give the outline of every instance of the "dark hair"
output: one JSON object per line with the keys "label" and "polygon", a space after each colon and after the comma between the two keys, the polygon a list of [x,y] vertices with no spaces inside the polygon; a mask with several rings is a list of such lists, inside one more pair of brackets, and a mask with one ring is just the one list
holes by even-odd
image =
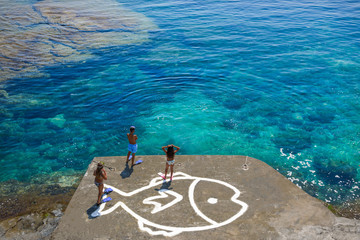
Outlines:
{"label": "dark hair", "polygon": [[96,176],[101,176],[102,171],[103,167],[103,164],[102,163],[98,163],[96,171],[95,175],[96,173]]}
{"label": "dark hair", "polygon": [[133,126],[131,126],[130,129],[131,132],[135,130],[135,127]]}
{"label": "dark hair", "polygon": [[175,154],[174,152],[174,148],[175,147],[171,146],[167,148],[167,154],[166,152],[167,156],[167,157],[172,158],[173,158]]}

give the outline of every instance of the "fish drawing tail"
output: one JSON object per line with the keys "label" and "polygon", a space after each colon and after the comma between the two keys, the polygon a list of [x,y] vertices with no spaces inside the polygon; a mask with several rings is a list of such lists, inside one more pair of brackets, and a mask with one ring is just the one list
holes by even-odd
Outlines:
{"label": "fish drawing tail", "polygon": [[[181,229],[174,227],[169,227],[158,224],[155,224],[148,220],[142,217],[132,210],[122,201],[118,201],[115,205],[105,210],[104,209],[106,204],[101,204],[100,208],[98,212],[100,216],[106,215],[112,212],[119,207],[123,209],[131,215],[137,220],[140,230],[147,232],[152,235],[160,235],[172,237],[182,232]],[[155,206],[151,213],[153,214],[159,212],[168,208],[179,202],[183,199],[182,195],[170,190],[164,192],[159,192],[159,195],[154,196],[144,199],[143,202],[145,204],[151,204]],[[104,188],[111,187],[113,191],[124,197],[130,197],[135,194],[143,190],[156,185],[159,181],[152,181],[149,185],[134,191],[127,193],[120,190],[112,186],[104,184]],[[165,205],[156,202],[157,199],[166,198],[170,195],[176,198],[173,201]],[[107,197],[105,193],[103,197]]]}
{"label": "fish drawing tail", "polygon": [[[160,184],[162,179],[159,177],[160,178],[155,178],[147,185],[133,191],[129,192],[125,192],[113,186],[106,184],[104,184],[104,187],[113,189],[113,192],[115,192],[121,196],[124,197],[130,197],[142,191],[150,188],[159,184],[159,182]],[[121,201],[119,201],[113,206],[105,210],[104,209],[106,205],[106,203],[100,205],[99,212],[100,215],[105,215],[110,213],[120,206],[124,209],[127,208],[125,204]],[[104,194],[103,197],[104,199],[106,196],[106,194]]]}
{"label": "fish drawing tail", "polygon": [[[123,202],[119,201],[113,206],[105,210],[104,209],[106,205],[106,203],[100,205],[99,211],[98,211],[101,216],[104,215],[106,215],[112,212],[117,208],[120,206],[126,205]],[[108,188],[112,188],[114,193],[115,192],[118,193],[120,196],[129,197],[133,194],[129,193],[127,193],[120,190],[110,185],[104,184],[105,189]],[[107,196],[107,194],[105,193],[102,198],[106,198]]]}

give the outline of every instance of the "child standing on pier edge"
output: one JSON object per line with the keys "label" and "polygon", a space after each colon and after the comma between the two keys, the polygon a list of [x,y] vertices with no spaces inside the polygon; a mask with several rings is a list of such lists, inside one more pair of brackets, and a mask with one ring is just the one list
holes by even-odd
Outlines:
{"label": "child standing on pier edge", "polygon": [[[164,146],[163,145],[162,149],[166,154],[167,160],[166,162],[165,175],[161,177],[165,180],[166,180],[166,177],[169,166],[171,171],[170,181],[172,181],[173,175],[173,167],[175,163],[174,156],[175,158],[175,153],[179,151],[180,149],[180,148],[171,144],[172,145]],[[168,148],[167,149],[167,150],[164,149]],[[176,148],[176,150],[173,149]]]}
{"label": "child standing on pier edge", "polygon": [[[137,152],[137,148],[138,146],[136,142],[137,138],[138,139],[137,135],[134,134],[135,130],[135,128],[136,127],[132,126],[130,128],[130,133],[127,133],[128,140],[129,140],[128,148],[127,161],[125,162],[129,162],[130,158],[132,159],[132,165],[130,166],[134,166],[135,153]],[[131,153],[131,158],[130,156]]]}
{"label": "child standing on pier edge", "polygon": [[101,202],[101,199],[103,192],[104,185],[103,180],[107,180],[107,175],[104,169],[103,168],[104,164],[103,162],[99,162],[97,166],[97,167],[96,171],[95,169],[93,175],[95,176],[95,180],[94,183],[98,188],[99,191],[98,196],[97,205],[99,206]]}

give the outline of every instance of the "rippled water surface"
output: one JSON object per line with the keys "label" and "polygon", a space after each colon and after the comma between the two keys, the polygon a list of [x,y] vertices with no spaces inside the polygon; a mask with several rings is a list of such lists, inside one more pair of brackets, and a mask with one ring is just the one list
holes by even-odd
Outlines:
{"label": "rippled water surface", "polygon": [[[99,4],[93,9],[84,1],[1,1],[0,10],[5,13],[0,19],[1,38],[0,127],[0,181],[10,184],[13,178],[22,183],[34,183],[39,179],[45,179],[50,184],[60,182],[71,185],[75,175],[82,174],[95,156],[125,155],[127,151],[126,134],[130,125],[136,125],[140,155],[162,154],[161,146],[170,142],[180,146],[182,155],[212,154],[221,155],[246,155],[263,160],[312,195],[334,204],[360,198],[360,50],[360,5],[358,1],[315,0],[285,1],[230,1],[210,0],[206,1],[140,0]],[[110,24],[101,11],[109,12]],[[52,13],[58,8],[66,8],[57,15]],[[121,11],[110,11],[115,5],[121,7]],[[19,9],[28,9],[25,15]]]}

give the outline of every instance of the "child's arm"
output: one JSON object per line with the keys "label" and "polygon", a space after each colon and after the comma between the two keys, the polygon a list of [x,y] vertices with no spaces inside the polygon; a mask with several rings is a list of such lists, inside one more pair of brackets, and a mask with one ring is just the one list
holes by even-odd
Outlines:
{"label": "child's arm", "polygon": [[167,149],[167,146],[163,146],[162,149],[165,153],[167,153],[165,149],[166,147]]}
{"label": "child's arm", "polygon": [[180,147],[178,147],[174,145],[172,146],[176,148],[177,149],[173,152],[175,153],[180,150]]}
{"label": "child's arm", "polygon": [[134,135],[135,139],[135,142],[138,138],[137,135]]}

